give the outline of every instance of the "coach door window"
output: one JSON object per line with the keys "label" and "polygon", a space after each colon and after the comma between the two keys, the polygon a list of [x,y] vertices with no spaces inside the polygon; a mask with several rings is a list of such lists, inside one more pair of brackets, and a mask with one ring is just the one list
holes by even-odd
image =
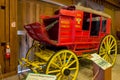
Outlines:
{"label": "coach door window", "polygon": [[107,19],[103,17],[102,18],[102,27],[101,32],[104,32],[105,34],[106,30],[106,21]]}
{"label": "coach door window", "polygon": [[90,35],[93,36],[99,36],[100,24],[100,16],[98,15],[92,14],[92,19],[91,28]]}
{"label": "coach door window", "polygon": [[90,13],[84,12],[83,21],[83,25],[82,30],[89,30],[90,22]]}

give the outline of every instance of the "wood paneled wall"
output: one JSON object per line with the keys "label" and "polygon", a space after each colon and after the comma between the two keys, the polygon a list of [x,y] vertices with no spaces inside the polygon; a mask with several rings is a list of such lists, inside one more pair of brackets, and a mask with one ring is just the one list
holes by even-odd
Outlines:
{"label": "wood paneled wall", "polygon": [[53,0],[51,1],[55,1],[69,6],[75,3],[73,2],[76,0]]}
{"label": "wood paneled wall", "polygon": [[[4,46],[1,46],[1,43],[4,42],[5,42],[5,36],[4,38],[5,34],[5,26],[4,28],[5,24],[5,21],[4,23],[5,19],[4,16],[5,18],[5,10],[3,9],[1,9],[1,6],[0,8],[0,29],[1,27],[0,32],[0,58],[1,56],[0,60],[0,64],[1,68],[0,67],[0,72],[4,72],[4,66],[5,68],[4,61],[4,53],[3,55],[4,51]],[[1,0],[0,2],[0,7],[2,4],[2,6],[5,6],[4,1],[5,0]]]}
{"label": "wood paneled wall", "polygon": [[41,20],[40,19],[40,15],[46,15],[50,16],[53,15],[53,12],[60,7],[58,6],[44,2],[35,0],[19,0],[18,3],[18,29],[20,30],[24,28],[22,27],[26,24],[28,24],[34,22],[40,22]]}
{"label": "wood paneled wall", "polygon": [[[2,5],[0,2],[0,7],[1,5],[4,6],[4,9],[0,10],[0,17],[1,16],[2,16],[0,20],[0,33],[3,33],[1,34],[0,35],[0,39],[1,39],[0,43],[3,45],[0,45],[0,63],[2,71],[3,77],[6,77],[17,73],[18,57],[18,50],[17,45],[18,47],[17,42],[18,38],[17,37],[17,0],[0,0],[1,3],[2,1]],[[5,56],[6,50],[5,52],[6,48],[6,45],[4,44],[6,44],[9,43],[10,45],[10,59],[6,59]],[[1,13],[2,10],[3,13]],[[2,20],[2,24],[1,22]],[[0,76],[1,78],[1,74]]]}
{"label": "wood paneled wall", "polygon": [[120,31],[120,11],[115,11],[115,24],[116,30]]}
{"label": "wood paneled wall", "polygon": [[116,37],[115,32],[116,32],[115,27],[115,10],[111,8],[112,9],[108,8],[105,7],[104,10],[104,12],[110,15],[112,20],[111,25],[111,34]]}
{"label": "wood paneled wall", "polygon": [[10,33],[9,32],[10,36],[9,34],[10,37],[10,41],[11,51],[11,55],[10,66],[10,70],[13,71],[17,71],[18,59],[18,44],[17,40],[18,42],[17,31],[18,27],[17,29],[18,25],[17,27],[17,0],[9,0],[10,2],[9,1],[10,7],[10,12],[9,10],[10,14],[9,12],[10,16],[9,14],[10,18],[9,16],[10,20],[9,18],[10,26],[9,24],[10,29],[9,27]]}
{"label": "wood paneled wall", "polygon": [[[37,0],[18,0],[18,29],[23,29],[23,26],[26,24],[28,24],[32,22],[39,22],[40,20],[40,15],[49,15],[49,16],[53,15],[54,11],[58,9],[60,6],[48,3],[43,1]],[[51,1],[55,1],[62,4],[68,5],[72,5],[73,4],[73,0],[53,0]]]}
{"label": "wood paneled wall", "polygon": [[[116,31],[120,31],[120,9],[119,11],[115,11],[115,29]],[[118,38],[117,37],[117,39],[118,39]]]}

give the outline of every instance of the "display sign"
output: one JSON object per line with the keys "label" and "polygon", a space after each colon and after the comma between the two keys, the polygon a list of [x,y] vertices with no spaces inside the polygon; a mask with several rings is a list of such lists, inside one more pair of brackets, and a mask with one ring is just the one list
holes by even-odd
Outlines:
{"label": "display sign", "polygon": [[55,75],[51,75],[41,74],[29,73],[26,79],[27,80],[56,80],[56,76]]}
{"label": "display sign", "polygon": [[111,64],[99,56],[98,54],[94,53],[95,54],[91,54],[91,60],[104,70],[112,66]]}

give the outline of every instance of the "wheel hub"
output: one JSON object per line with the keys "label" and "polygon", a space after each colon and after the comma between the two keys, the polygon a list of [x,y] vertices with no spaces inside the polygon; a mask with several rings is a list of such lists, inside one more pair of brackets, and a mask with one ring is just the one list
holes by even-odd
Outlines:
{"label": "wheel hub", "polygon": [[68,76],[70,74],[70,70],[69,69],[65,69],[64,71],[64,75]]}

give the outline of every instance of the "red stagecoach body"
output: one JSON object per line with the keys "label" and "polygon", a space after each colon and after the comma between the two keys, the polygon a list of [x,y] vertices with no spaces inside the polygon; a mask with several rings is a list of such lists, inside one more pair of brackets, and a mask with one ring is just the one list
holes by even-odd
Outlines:
{"label": "red stagecoach body", "polygon": [[87,52],[95,50],[97,50],[99,46],[101,40],[105,35],[110,34],[110,30],[111,18],[108,16],[100,15],[101,13],[96,14],[95,12],[85,11],[77,9],[63,8],[58,11],[58,14],[53,15],[52,17],[48,16],[42,16],[41,18],[43,21],[43,23],[34,23],[26,25],[25,28],[30,36],[35,40],[37,40],[37,41],[49,44],[56,46],[64,46],[68,49],[71,50],[76,53],[77,56],[80,56],[83,52]]}

